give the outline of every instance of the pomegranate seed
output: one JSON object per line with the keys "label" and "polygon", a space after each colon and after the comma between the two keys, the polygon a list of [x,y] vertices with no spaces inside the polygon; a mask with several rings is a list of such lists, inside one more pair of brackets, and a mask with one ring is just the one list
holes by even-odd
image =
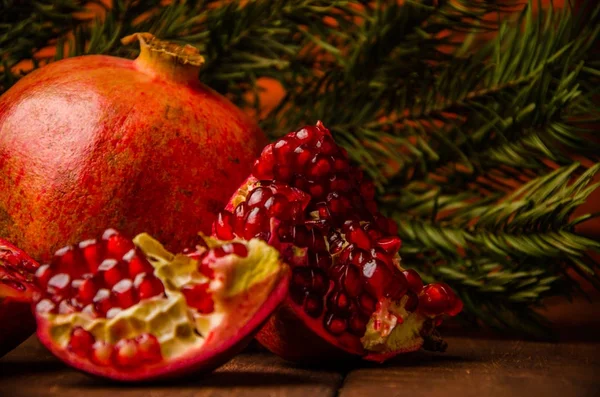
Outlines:
{"label": "pomegranate seed", "polygon": [[44,299],[39,301],[36,305],[36,311],[39,313],[56,313],[56,308],[57,310],[55,303],[48,299]]}
{"label": "pomegranate seed", "polygon": [[109,290],[103,288],[98,291],[93,299],[94,308],[96,312],[102,316],[106,316],[106,313],[112,308],[111,295]]}
{"label": "pomegranate seed", "polygon": [[119,261],[115,259],[106,259],[99,265],[97,273],[102,279],[107,286],[111,288],[126,276],[126,273]]}
{"label": "pomegranate seed", "polygon": [[338,147],[330,136],[326,135],[324,135],[319,138],[315,146],[322,153],[328,155],[333,155],[337,153],[338,151]]}
{"label": "pomegranate seed", "polygon": [[328,177],[333,168],[332,161],[330,157],[322,154],[316,154],[311,161],[307,171],[307,176],[314,180],[323,179]]}
{"label": "pomegranate seed", "polygon": [[298,175],[294,178],[293,184],[296,188],[303,192],[307,192],[309,189],[309,184],[307,180],[304,176]]}
{"label": "pomegranate seed", "polygon": [[372,296],[367,293],[364,293],[360,295],[359,300],[359,305],[364,311],[366,313],[370,315],[371,314],[376,310],[376,306],[377,302]]}
{"label": "pomegranate seed", "polygon": [[187,285],[182,288],[181,291],[185,298],[188,306],[195,308],[199,313],[204,314],[211,314],[214,310],[214,303],[210,293],[207,291],[210,284],[206,283],[202,284]]}
{"label": "pomegranate seed", "polygon": [[135,292],[132,281],[129,279],[123,279],[114,285],[112,289],[113,299],[112,299],[115,306],[124,309],[126,309],[137,303]]}
{"label": "pomegranate seed", "polygon": [[376,241],[382,238],[382,235],[380,231],[379,231],[374,223],[369,222],[364,225],[364,229],[368,234],[372,241]]}
{"label": "pomegranate seed", "polygon": [[313,255],[311,260],[314,262],[315,266],[326,271],[332,266],[332,259],[328,252],[325,250],[321,250],[323,251],[318,252]]}
{"label": "pomegranate seed", "polygon": [[347,205],[346,201],[348,200],[344,197],[341,197],[338,192],[333,192],[328,194],[326,199],[328,207],[331,213],[337,215],[342,215],[346,211]]}
{"label": "pomegranate seed", "polygon": [[424,313],[431,315],[440,315],[446,313],[450,310],[454,309],[456,305],[456,297],[454,293],[448,285],[444,283],[435,283],[427,285],[423,288],[419,297],[419,306]]}
{"label": "pomegranate seed", "polygon": [[49,294],[58,296],[62,297],[66,297],[70,296],[71,284],[71,279],[69,275],[64,273],[60,273],[51,277],[48,282],[47,287],[47,291]]}
{"label": "pomegranate seed", "polygon": [[292,134],[294,135],[293,136],[299,145],[300,144],[309,143],[313,140],[314,136],[314,132],[312,131],[312,127],[306,127],[301,129]]}
{"label": "pomegranate seed", "polygon": [[131,339],[123,339],[116,343],[114,350],[115,350],[115,362],[118,366],[125,367],[132,367],[140,364],[138,355],[139,351],[137,345],[135,341]]}
{"label": "pomegranate seed", "polygon": [[346,314],[350,307],[350,300],[347,294],[343,292],[339,292],[331,297],[331,307],[336,313],[341,314]]}
{"label": "pomegranate seed", "polygon": [[258,235],[262,230],[263,232],[268,223],[267,215],[264,209],[260,208],[252,208],[246,217],[245,222],[243,235],[246,240],[249,240]]}
{"label": "pomegranate seed", "polygon": [[398,252],[401,246],[401,241],[399,237],[394,236],[392,237],[388,237],[380,238],[376,243],[379,247],[383,249],[386,253],[390,254],[394,254]]}
{"label": "pomegranate seed", "polygon": [[294,174],[293,170],[289,167],[280,165],[274,169],[274,177],[276,181],[285,182],[289,182],[292,178]]}
{"label": "pomegranate seed", "polygon": [[270,217],[275,217],[282,220],[290,220],[290,206],[289,202],[285,196],[277,193],[264,202],[264,207]]}
{"label": "pomegranate seed", "polygon": [[362,289],[362,281],[358,269],[352,266],[348,266],[346,272],[343,284],[346,291],[350,296],[355,297],[361,293]]}
{"label": "pomegranate seed", "polygon": [[406,279],[408,284],[408,288],[412,291],[417,294],[420,293],[423,287],[423,282],[420,276],[415,270],[411,269],[407,269],[402,272]]}
{"label": "pomegranate seed", "polygon": [[325,185],[324,187],[324,182],[319,183],[313,182],[309,182],[308,185],[308,190],[311,195],[312,196],[316,199],[322,198],[325,194],[327,189]]}
{"label": "pomegranate seed", "polygon": [[292,272],[292,281],[291,279],[292,284],[305,289],[309,288],[312,284],[312,273],[309,267],[295,267]]}
{"label": "pomegranate seed", "polygon": [[337,175],[331,178],[330,179],[330,189],[334,191],[344,192],[348,192],[351,188],[351,183],[341,175]]}
{"label": "pomegranate seed", "polygon": [[454,301],[450,308],[446,311],[449,316],[455,316],[461,312],[463,308],[463,304],[462,300],[455,296],[454,297]]}
{"label": "pomegranate seed", "polygon": [[97,292],[98,288],[95,282],[91,279],[83,279],[79,284],[77,288],[77,297],[79,301],[86,305],[92,302]]}
{"label": "pomegranate seed", "polygon": [[384,252],[383,250],[379,248],[375,248],[370,251],[371,257],[386,264],[390,270],[395,268],[395,266],[393,263],[392,257]]}
{"label": "pomegranate seed", "polygon": [[289,157],[292,153],[294,149],[294,146],[296,143],[294,139],[280,139],[274,144],[273,148],[273,152],[276,160],[278,164],[285,163],[289,160]]}
{"label": "pomegranate seed", "polygon": [[87,265],[88,269],[92,272],[96,272],[99,265],[100,265],[102,258],[101,246],[97,242],[95,239],[91,239],[80,242],[78,246]]}
{"label": "pomegranate seed", "polygon": [[112,364],[114,353],[114,349],[112,345],[104,341],[96,341],[92,346],[91,361],[98,365],[103,366],[111,366]]}
{"label": "pomegranate seed", "polygon": [[364,265],[370,258],[367,252],[361,249],[358,248],[353,250],[348,258],[349,262],[356,267],[360,269],[364,266]]}
{"label": "pomegranate seed", "polygon": [[312,291],[318,294],[323,295],[328,291],[329,287],[329,281],[324,271],[320,269],[312,269]]}
{"label": "pomegranate seed", "polygon": [[106,249],[106,255],[111,258],[116,259],[120,259],[129,251],[135,247],[132,242],[113,229],[108,229],[102,234],[102,239],[105,243]]}
{"label": "pomegranate seed", "polygon": [[123,256],[123,260],[127,265],[129,277],[133,279],[139,274],[144,273],[153,273],[154,269],[152,265],[142,256],[137,254],[136,250],[132,249],[127,253]]}
{"label": "pomegranate seed", "polygon": [[149,363],[155,363],[161,361],[162,357],[159,340],[153,335],[146,333],[144,333],[135,338],[136,344],[137,342],[140,357],[144,362]]}
{"label": "pomegranate seed", "polygon": [[232,222],[233,214],[227,211],[222,211],[217,215],[217,219],[214,224],[216,236],[222,240],[231,240],[235,237],[232,226],[231,227]]}
{"label": "pomegranate seed", "polygon": [[50,266],[51,265],[46,264],[41,266],[36,270],[35,274],[35,278],[36,284],[40,289],[45,290],[47,286],[48,282],[52,276],[52,270]]}
{"label": "pomegranate seed", "polygon": [[308,247],[311,241],[311,239],[309,235],[309,233],[305,226],[301,225],[300,225],[293,227],[293,240],[296,246],[301,247]]}
{"label": "pomegranate seed", "polygon": [[134,286],[137,291],[137,294],[140,300],[148,299],[162,294],[164,293],[164,287],[161,281],[152,274],[138,274],[134,280]]}
{"label": "pomegranate seed", "polygon": [[307,145],[299,145],[294,151],[294,160],[295,166],[297,171],[302,171],[307,163],[308,163],[313,155]]}
{"label": "pomegranate seed", "polygon": [[70,351],[81,357],[86,357],[91,353],[92,346],[95,342],[94,336],[89,332],[81,327],[75,327],[72,331],[68,347]]}
{"label": "pomegranate seed", "polygon": [[245,219],[247,212],[247,205],[244,201],[235,208],[233,215],[234,216],[233,223],[233,229],[236,234],[241,235],[244,229]]}
{"label": "pomegranate seed", "polygon": [[251,208],[259,206],[266,202],[266,200],[270,198],[273,194],[269,189],[261,187],[256,187],[250,194],[247,199],[247,205]]}
{"label": "pomegranate seed", "polygon": [[52,259],[52,263],[59,273],[60,272],[71,274],[77,277],[81,274],[84,269],[82,267],[78,262],[76,252],[73,246],[66,246],[56,251]]}
{"label": "pomegranate seed", "polygon": [[368,322],[368,317],[363,316],[357,313],[353,313],[349,321],[349,331],[353,334],[357,336],[361,337],[365,334],[366,330],[366,326]]}
{"label": "pomegranate seed", "polygon": [[370,181],[363,181],[360,186],[360,195],[366,200],[373,200],[373,199],[375,195],[375,188],[374,184]]}
{"label": "pomegranate seed", "polygon": [[333,314],[326,317],[325,324],[326,329],[331,333],[335,335],[339,335],[346,331],[347,327],[347,320],[339,317]]}
{"label": "pomegranate seed", "polygon": [[372,245],[371,240],[367,232],[365,232],[357,223],[353,223],[345,227],[345,235],[347,240],[351,243],[356,244],[360,248],[364,250],[370,250]]}
{"label": "pomegranate seed", "polygon": [[342,158],[335,158],[334,163],[334,169],[339,172],[346,172],[350,170],[350,165],[346,159]]}
{"label": "pomegranate seed", "polygon": [[315,318],[319,317],[323,310],[323,300],[322,296],[315,295],[309,293],[306,297],[303,308],[306,313],[310,316]]}
{"label": "pomegranate seed", "polygon": [[263,150],[260,156],[256,161],[253,168],[253,175],[257,178],[263,180],[269,180],[273,179],[273,169],[276,163],[275,158],[273,152],[273,144],[268,144]]}

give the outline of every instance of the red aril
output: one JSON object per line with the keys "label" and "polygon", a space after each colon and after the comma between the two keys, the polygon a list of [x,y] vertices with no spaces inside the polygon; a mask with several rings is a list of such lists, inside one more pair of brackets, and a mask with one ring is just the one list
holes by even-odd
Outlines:
{"label": "red aril", "polygon": [[35,321],[30,307],[37,289],[33,283],[33,278],[36,271],[40,272],[41,278],[47,282],[49,275],[44,273],[44,269],[40,269],[38,264],[25,253],[10,243],[0,238],[0,358],[30,336],[35,331]]}
{"label": "red aril", "polygon": [[[36,282],[40,290],[34,308],[38,326],[37,334],[44,345],[65,363],[90,374],[122,381],[153,380],[213,369],[226,361],[242,349],[287,294],[289,268],[281,262],[277,251],[258,239],[224,243],[212,238],[201,238],[192,253],[174,255],[164,249],[161,244],[146,234],[139,235],[132,241],[111,229],[111,238],[100,238],[82,248],[81,244],[61,249],[48,266],[37,273]],[[96,253],[91,261],[84,251],[92,247]],[[72,252],[68,257],[63,252]]]}
{"label": "red aril", "polygon": [[[226,99],[198,81],[198,72],[204,59],[190,46],[181,47],[158,40],[145,33],[128,39],[140,38],[142,53],[135,61],[102,55],[79,56],[51,63],[26,76],[0,97],[0,236],[11,241],[39,261],[45,261],[60,247],[80,241],[89,233],[98,234],[108,225],[115,225],[130,236],[145,231],[162,240],[169,249],[178,250],[190,245],[192,236],[199,230],[208,233],[217,213],[244,178],[260,150],[268,141],[253,121]],[[112,248],[120,253],[129,247],[111,239],[110,230],[105,237]],[[96,255],[92,249],[83,253],[90,258]],[[100,265],[92,260],[90,266]]]}
{"label": "red aril", "polygon": [[281,252],[283,259],[293,267],[288,299],[257,335],[258,340],[269,349],[285,358],[296,360],[327,357],[341,353],[356,354],[375,361],[382,361],[402,352],[413,351],[420,348],[444,315],[456,315],[462,307],[461,301],[446,284],[432,284],[424,287],[421,278],[414,270],[403,270],[398,253],[401,245],[394,222],[379,213],[375,199],[375,186],[351,165],[347,153],[336,145],[329,131],[319,122],[315,127],[308,126],[287,135],[264,148],[260,157],[255,163],[252,174],[232,197],[228,206],[218,217],[212,231],[220,239],[256,237],[267,241]]}

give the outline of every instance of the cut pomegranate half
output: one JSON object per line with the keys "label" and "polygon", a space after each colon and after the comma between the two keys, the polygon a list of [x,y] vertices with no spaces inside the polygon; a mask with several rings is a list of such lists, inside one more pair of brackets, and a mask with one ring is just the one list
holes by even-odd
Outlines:
{"label": "cut pomegranate half", "polygon": [[35,331],[35,321],[31,311],[30,305],[37,290],[33,282],[34,275],[39,265],[25,253],[7,241],[0,239],[0,324],[0,357],[16,347]]}
{"label": "cut pomegranate half", "polygon": [[41,266],[36,279],[42,294],[35,307],[39,338],[50,351],[67,364],[91,374],[122,381],[136,381],[172,377],[194,372],[211,370],[229,359],[243,348],[285,296],[288,284],[288,267],[281,262],[277,251],[258,239],[224,243],[212,238],[201,238],[198,246],[191,253],[174,255],[165,250],[161,244],[146,234],[138,235],[132,242],[110,228],[99,240],[90,240],[57,251],[50,264]]}
{"label": "cut pomegranate half", "polygon": [[399,353],[419,349],[433,332],[443,315],[456,315],[462,308],[462,302],[446,284],[424,285],[415,270],[403,270],[398,253],[401,244],[395,223],[378,212],[373,183],[365,178],[361,171],[351,166],[346,151],[335,143],[329,131],[319,122],[315,127],[309,126],[288,134],[265,148],[254,166],[252,174],[233,196],[225,210],[221,212],[213,225],[213,234],[221,239],[244,238],[261,238],[281,251],[283,258],[292,268],[289,296],[285,303],[258,334],[257,339],[266,347],[285,358],[299,360],[315,357],[320,358],[338,352],[357,354],[374,361],[382,361]]}

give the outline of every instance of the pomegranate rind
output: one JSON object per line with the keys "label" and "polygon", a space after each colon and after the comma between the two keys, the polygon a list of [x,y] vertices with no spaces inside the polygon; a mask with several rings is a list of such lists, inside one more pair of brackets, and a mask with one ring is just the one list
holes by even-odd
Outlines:
{"label": "pomegranate rind", "polygon": [[[92,375],[124,382],[131,382],[172,378],[194,373],[208,372],[228,361],[251,341],[255,334],[284,299],[287,294],[290,273],[288,267],[281,262],[271,264],[272,271],[261,279],[256,279],[245,288],[233,294],[223,294],[218,301],[218,306],[224,310],[221,321],[205,335],[202,343],[189,345],[184,349],[174,350],[175,354],[167,357],[163,361],[127,370],[113,366],[98,366],[87,358],[82,358],[70,352],[66,346],[68,342],[65,338],[75,326],[83,326],[90,330],[94,325],[89,323],[102,321],[114,323],[136,310],[135,306],[120,313],[113,319],[92,320],[87,323],[74,324],[74,318],[82,316],[43,314],[36,313],[38,328],[37,334],[41,342],[58,358],[77,369]],[[138,236],[134,241],[139,244],[143,239],[145,247],[152,246],[148,255],[150,262],[156,267],[157,261],[172,260],[166,265],[176,268],[191,262],[195,265],[196,261],[184,255],[174,255],[165,250],[161,245],[145,236]],[[269,247],[263,242],[257,240],[254,244],[263,245],[265,249],[278,254],[275,250]],[[183,313],[186,321],[191,322],[187,314]],[[165,282],[166,290],[173,286]],[[260,267],[262,262],[256,262],[254,266]],[[158,276],[161,268],[154,271]]]}
{"label": "pomegranate rind", "polygon": [[[409,285],[400,262],[401,241],[397,235],[397,226],[376,210],[374,186],[364,179],[361,171],[351,167],[342,148],[336,156],[331,134],[319,121],[315,127],[304,127],[265,147],[250,176],[240,185],[213,226],[213,234],[224,238],[253,236],[265,239],[282,253],[282,257],[294,270],[293,284],[296,289],[257,335],[258,341],[276,354],[295,361],[309,361],[337,356],[360,356],[368,360],[382,362],[396,355],[420,349],[428,336],[441,321],[443,316],[456,316],[463,306],[453,292],[433,294],[430,310],[418,303],[429,296],[423,293],[425,288],[432,287],[433,291],[451,289],[438,283],[423,287],[419,276]],[[363,306],[360,312],[354,312],[350,318],[347,307],[329,300],[344,297],[347,306],[350,297],[357,299],[360,292],[354,273],[351,284],[342,286],[330,284],[326,292],[320,287],[316,296],[302,277],[315,277],[310,275],[296,277],[296,269],[305,267],[333,272],[328,277],[348,277],[342,272],[354,248],[370,254],[371,261],[357,262],[365,278],[362,288],[370,288],[366,296],[376,295],[377,307],[356,302],[349,303]],[[285,212],[280,220],[268,207],[270,192],[277,195],[283,187],[296,197],[287,200],[297,205],[291,214],[297,214],[299,202],[304,213],[299,219]],[[336,230],[321,245],[317,245],[315,227],[320,235],[333,226]],[[296,240],[295,232],[305,228],[313,235],[312,247],[302,232]],[[342,197],[348,192],[355,195],[343,202]],[[357,180],[356,186],[346,179],[347,175]],[[269,222],[256,218],[265,216],[268,211]],[[325,249],[329,255],[319,256]],[[343,212],[351,207],[355,212]],[[250,214],[256,214],[250,223]],[[311,169],[307,164],[312,157]],[[301,197],[309,197],[305,203]]]}
{"label": "pomegranate rind", "polygon": [[[7,241],[0,238],[0,322],[4,325],[0,326],[0,357],[12,350],[34,333],[35,329],[35,321],[31,311],[30,304],[37,290],[32,281],[33,273],[40,265],[23,251]],[[4,261],[18,258],[18,262],[12,264],[12,267],[5,266]],[[19,283],[19,289],[10,284],[15,281]]]}

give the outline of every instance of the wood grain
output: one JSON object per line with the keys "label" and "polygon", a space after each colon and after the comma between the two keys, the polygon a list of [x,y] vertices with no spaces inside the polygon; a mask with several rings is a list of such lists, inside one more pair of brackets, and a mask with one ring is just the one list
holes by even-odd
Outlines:
{"label": "wood grain", "polygon": [[495,397],[500,396],[549,397],[600,396],[600,343],[578,344],[557,344],[499,340],[487,340],[448,338],[449,348],[445,354],[423,354],[403,357],[386,366],[357,369],[349,373],[340,392],[340,397],[349,397],[373,395],[389,397],[404,396],[416,397],[425,396]]}
{"label": "wood grain", "polygon": [[334,397],[344,377],[340,371],[303,369],[280,359],[276,356],[265,352],[246,353],[238,356],[215,372],[201,377],[159,384],[123,385],[89,377],[63,365],[48,353],[34,338],[30,338],[27,342],[0,360],[0,397],[38,396],[83,397],[108,396],[112,395],[120,397],[172,397],[245,396]]}
{"label": "wood grain", "polygon": [[0,397],[40,396],[105,396],[113,394],[125,397],[184,397],[223,396],[334,397],[377,396],[381,397],[460,396],[495,397],[499,396],[590,397],[600,395],[600,340],[586,343],[566,343],[556,344],[503,340],[448,337],[449,349],[445,354],[420,352],[403,356],[385,365],[343,362],[336,367],[307,367],[288,363],[271,354],[262,352],[250,352],[242,354],[214,373],[193,379],[168,383],[125,386],[87,377],[63,365],[47,353],[34,338],[0,360]]}

